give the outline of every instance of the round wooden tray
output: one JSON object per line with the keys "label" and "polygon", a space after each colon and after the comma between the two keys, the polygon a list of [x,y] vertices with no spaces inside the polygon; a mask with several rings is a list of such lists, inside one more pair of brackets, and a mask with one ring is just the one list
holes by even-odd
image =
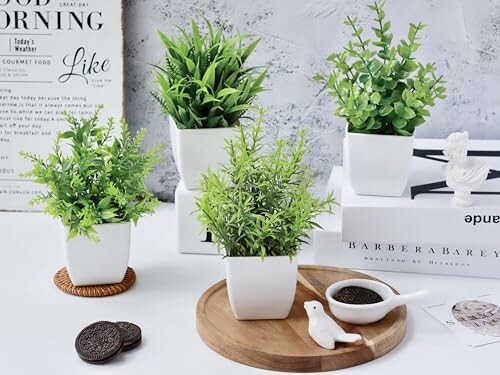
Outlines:
{"label": "round wooden tray", "polygon": [[114,284],[85,286],[74,286],[72,283],[68,273],[66,267],[63,267],[55,274],[53,280],[55,285],[64,292],[70,294],[83,297],[104,297],[119,294],[124,292],[133,286],[136,280],[136,275],[134,270],[129,266],[122,282]]}
{"label": "round wooden tray", "polygon": [[272,370],[295,372],[316,372],[333,370],[350,367],[376,359],[390,351],[400,343],[406,333],[406,307],[402,306],[395,309],[382,320],[368,326],[355,326],[337,320],[345,332],[361,334],[364,340],[354,344],[338,343],[336,350],[327,350],[318,346],[308,335],[308,320],[303,306],[305,301],[318,300],[322,302],[327,313],[331,316],[324,294],[327,287],[337,281],[352,278],[375,279],[365,274],[344,269],[319,266],[300,266],[296,296],[289,317],[284,320],[271,320],[239,321],[234,318],[228,300],[225,280],[219,282],[208,289],[198,301],[196,314],[198,331],[202,339],[210,348],[229,359],[254,367]]}

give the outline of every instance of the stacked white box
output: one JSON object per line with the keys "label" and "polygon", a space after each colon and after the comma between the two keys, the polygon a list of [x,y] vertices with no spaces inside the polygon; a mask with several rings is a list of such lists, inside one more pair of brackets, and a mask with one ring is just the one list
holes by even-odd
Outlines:
{"label": "stacked white box", "polygon": [[198,190],[187,190],[181,180],[176,188],[175,197],[175,202],[177,225],[177,247],[179,252],[184,253],[209,254],[215,254],[217,253],[215,244],[211,240],[211,235],[202,229],[201,225],[197,218],[196,207],[196,197],[202,193]]}

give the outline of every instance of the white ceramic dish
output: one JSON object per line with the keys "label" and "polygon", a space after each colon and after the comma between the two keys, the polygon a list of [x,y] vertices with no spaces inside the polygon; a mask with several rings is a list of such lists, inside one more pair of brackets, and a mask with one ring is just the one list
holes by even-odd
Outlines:
{"label": "white ceramic dish", "polygon": [[[331,311],[334,316],[343,321],[353,324],[365,325],[370,324],[382,319],[393,309],[401,305],[411,302],[428,293],[425,291],[419,291],[414,293],[403,295],[398,295],[394,293],[390,287],[378,281],[362,279],[348,279],[334,283],[328,287],[325,294]],[[358,305],[354,304],[348,304],[337,301],[333,297],[339,290],[348,286],[356,286],[372,290],[381,296],[383,301],[378,303]]]}

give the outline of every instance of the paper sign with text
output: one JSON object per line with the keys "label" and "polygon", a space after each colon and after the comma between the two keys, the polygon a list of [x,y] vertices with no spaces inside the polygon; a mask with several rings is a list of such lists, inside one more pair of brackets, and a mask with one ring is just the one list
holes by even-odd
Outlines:
{"label": "paper sign with text", "polygon": [[30,164],[19,157],[19,151],[27,151],[44,156],[51,150],[55,135],[67,126],[62,116],[65,110],[77,117],[89,117],[100,104],[104,105],[102,118],[123,116],[123,53],[122,0],[96,0],[74,1],[46,0],[0,0],[0,210],[34,210],[27,202],[44,187],[20,177],[20,173],[30,168]]}

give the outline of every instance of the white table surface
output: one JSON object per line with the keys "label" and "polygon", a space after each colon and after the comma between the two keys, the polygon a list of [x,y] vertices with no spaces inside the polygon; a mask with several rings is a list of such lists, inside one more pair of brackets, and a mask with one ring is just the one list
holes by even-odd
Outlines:
{"label": "white table surface", "polygon": [[[64,294],[53,285],[52,278],[55,272],[65,264],[58,225],[50,217],[37,213],[0,213],[0,253],[1,257],[0,290],[0,374],[15,375],[142,374],[146,375],[163,374],[262,374],[271,372],[253,368],[233,362],[214,352],[201,341],[195,328],[195,306],[200,295],[211,285],[224,277],[224,268],[219,256],[179,254],[175,247],[175,230],[174,205],[163,204],[156,215],[144,218],[133,231],[131,263],[137,274],[137,282],[132,289],[120,295],[99,299],[80,298]],[[447,329],[432,318],[418,306],[409,306],[408,329],[405,339],[396,349],[380,359],[350,369],[335,371],[339,374],[477,374],[487,369],[497,369],[500,343],[477,348],[463,346]],[[74,349],[74,340],[79,331],[88,324],[97,320],[130,321],[139,324],[143,332],[143,343],[137,349],[119,356],[114,362],[101,366],[90,365],[80,360]],[[367,272],[390,283],[401,292],[408,292],[422,287],[433,291],[432,301],[439,301],[448,297],[468,295],[473,296],[500,289],[500,280],[466,278],[379,272]],[[301,263],[309,263],[310,250],[305,250],[301,256]]]}

